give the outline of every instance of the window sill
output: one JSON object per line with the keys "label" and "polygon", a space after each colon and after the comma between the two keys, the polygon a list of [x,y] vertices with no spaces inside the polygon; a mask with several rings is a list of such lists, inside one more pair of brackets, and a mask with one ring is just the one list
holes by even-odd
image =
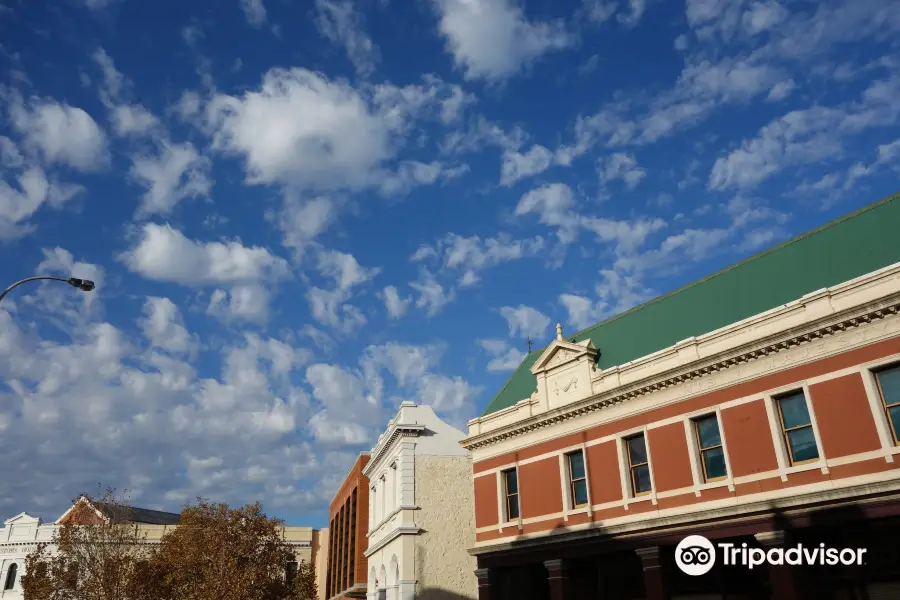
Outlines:
{"label": "window sill", "polygon": [[825,460],[821,459],[815,461],[798,465],[787,467],[781,471],[781,480],[786,482],[789,475],[818,469],[825,473],[829,472]]}
{"label": "window sill", "polygon": [[504,522],[499,524],[498,529],[501,531],[505,529],[511,528],[522,529],[522,526],[518,520],[510,521]]}
{"label": "window sill", "polygon": [[726,487],[733,490],[734,484],[733,479],[727,476],[727,478],[710,482],[703,483],[696,487],[696,496],[700,496],[705,491]]}
{"label": "window sill", "polygon": [[631,497],[626,499],[624,503],[624,507],[627,511],[629,505],[636,504],[644,502],[654,502],[654,496],[652,492],[639,496]]}

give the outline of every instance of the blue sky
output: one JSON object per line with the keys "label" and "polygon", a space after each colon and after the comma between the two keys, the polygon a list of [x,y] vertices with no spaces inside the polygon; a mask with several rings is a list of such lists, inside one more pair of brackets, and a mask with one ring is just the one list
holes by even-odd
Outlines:
{"label": "blue sky", "polygon": [[6,466],[0,512],[57,517],[71,498],[98,483],[128,489],[135,505],[174,510],[197,495],[238,504],[258,500],[292,524],[325,525],[329,499],[359,451],[370,447],[402,399],[426,402],[458,427],[480,413],[524,355],[527,337],[544,346],[559,320],[570,333],[896,191],[900,160],[900,15],[889,0],[627,0],[415,0],[229,0],[188,2],[124,0],[0,1],[0,242],[2,282],[40,273],[93,278],[99,286],[91,295],[53,284],[18,288],[0,307],[0,447]]}

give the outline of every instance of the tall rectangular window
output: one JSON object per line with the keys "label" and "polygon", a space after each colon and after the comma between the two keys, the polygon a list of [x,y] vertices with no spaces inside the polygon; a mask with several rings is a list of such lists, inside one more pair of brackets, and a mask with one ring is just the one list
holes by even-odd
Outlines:
{"label": "tall rectangular window", "polygon": [[791,465],[803,464],[819,459],[819,454],[805,396],[802,391],[796,391],[776,398],[783,439],[788,452]]}
{"label": "tall rectangular window", "polygon": [[652,486],[649,467],[649,463],[644,435],[639,434],[625,440],[627,450],[631,482],[633,496],[641,496],[650,493]]}
{"label": "tall rectangular window", "polygon": [[704,479],[705,483],[724,479],[727,475],[727,471],[717,416],[714,414],[694,420],[697,444],[699,450]]}
{"label": "tall rectangular window", "polygon": [[587,484],[583,450],[578,450],[567,455],[568,468],[569,474],[571,500],[573,508],[580,508],[586,506],[588,502]]}
{"label": "tall rectangular window", "polygon": [[502,472],[504,486],[506,513],[506,518],[508,522],[519,518],[519,497],[517,477],[517,470],[514,468]]}
{"label": "tall rectangular window", "polygon": [[883,406],[890,425],[894,443],[895,445],[900,444],[900,365],[896,365],[876,372],[876,377]]}

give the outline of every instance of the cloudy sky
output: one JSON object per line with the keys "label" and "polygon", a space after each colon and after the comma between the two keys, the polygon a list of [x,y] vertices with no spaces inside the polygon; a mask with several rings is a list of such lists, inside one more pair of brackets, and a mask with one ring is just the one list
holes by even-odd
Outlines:
{"label": "cloudy sky", "polygon": [[24,511],[55,519],[73,496],[102,484],[128,489],[134,504],[173,510],[198,495],[235,503],[255,501],[293,524],[325,525],[328,501],[358,452],[369,448],[402,399],[425,402],[457,426],[478,415],[524,355],[527,337],[544,346],[559,320],[570,333],[900,189],[900,12],[885,0],[0,0],[0,282],[38,274],[85,276],[99,285],[90,295],[56,283],[18,288],[0,307],[0,517]]}

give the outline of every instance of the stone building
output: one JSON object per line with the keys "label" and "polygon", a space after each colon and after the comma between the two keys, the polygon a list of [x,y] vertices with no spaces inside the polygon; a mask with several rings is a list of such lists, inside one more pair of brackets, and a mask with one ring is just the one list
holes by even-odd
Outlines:
{"label": "stone building", "polygon": [[350,470],[333,499],[330,506],[328,545],[328,554],[326,564],[325,598],[366,598],[366,559],[364,553],[366,546],[366,532],[368,524],[369,500],[369,492],[368,479],[364,473],[364,469],[369,460],[369,453],[361,453]]}
{"label": "stone building", "polygon": [[474,540],[473,502],[471,492],[472,465],[467,452],[459,445],[465,434],[439,419],[431,407],[404,401],[372,450],[364,472],[369,479],[368,547],[365,553],[369,566],[368,600],[436,600],[476,598],[475,559],[466,552]]}
{"label": "stone building", "polygon": [[[472,420],[463,446],[472,451],[476,533],[474,543],[480,600],[681,599],[900,599],[900,251],[900,196],[893,196],[701,280],[569,336],[559,327],[550,345],[530,353],[480,417]],[[725,563],[721,543],[756,551],[797,547],[868,550],[861,564],[749,567]],[[688,535],[702,535],[718,552],[705,575],[689,575],[676,546]]]}
{"label": "stone building", "polygon": [[[21,577],[24,573],[26,557],[37,549],[39,543],[51,543],[58,528],[63,525],[98,524],[108,519],[136,525],[139,535],[148,543],[158,543],[164,534],[178,526],[181,514],[131,507],[123,510],[82,496],[62,515],[53,523],[46,524],[39,518],[22,513],[5,521],[0,531],[0,599],[22,599]],[[297,562],[314,562],[317,558],[315,548],[318,544],[319,531],[309,527],[296,527],[286,526],[282,528],[283,539],[293,548]],[[290,572],[296,565],[286,565],[286,573]]]}

